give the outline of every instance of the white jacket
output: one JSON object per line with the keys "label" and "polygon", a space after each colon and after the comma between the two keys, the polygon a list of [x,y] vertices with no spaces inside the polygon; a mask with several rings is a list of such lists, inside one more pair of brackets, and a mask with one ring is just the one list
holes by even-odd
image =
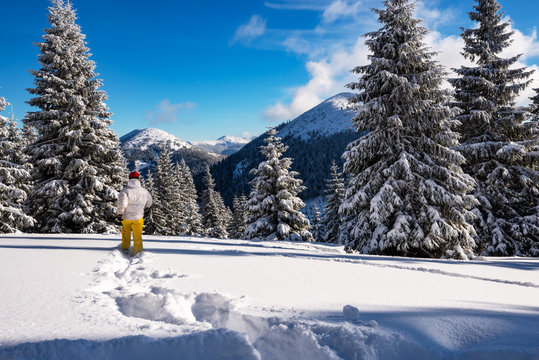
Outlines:
{"label": "white jacket", "polygon": [[139,220],[143,218],[144,208],[149,208],[152,204],[152,196],[146,189],[142,188],[140,181],[137,179],[129,179],[127,186],[120,192],[118,199],[117,214],[122,215],[122,219],[127,220]]}

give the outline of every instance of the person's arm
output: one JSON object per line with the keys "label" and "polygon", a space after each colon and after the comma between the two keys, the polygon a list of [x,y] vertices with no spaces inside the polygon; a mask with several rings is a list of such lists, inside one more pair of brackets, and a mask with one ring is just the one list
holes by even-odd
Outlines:
{"label": "person's arm", "polygon": [[122,191],[123,192],[120,192],[118,199],[117,210],[117,214],[119,215],[123,215],[128,204],[128,197],[126,193]]}
{"label": "person's arm", "polygon": [[145,208],[148,208],[152,206],[153,200],[150,192],[148,190],[147,193],[147,200],[145,206]]}

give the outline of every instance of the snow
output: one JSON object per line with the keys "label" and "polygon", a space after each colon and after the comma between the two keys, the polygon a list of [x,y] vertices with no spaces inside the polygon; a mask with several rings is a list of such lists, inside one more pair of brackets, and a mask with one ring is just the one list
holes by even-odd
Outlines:
{"label": "snow", "polygon": [[485,359],[539,359],[539,260],[528,258],[503,258],[481,257],[471,261],[435,260],[358,255],[344,253],[342,246],[299,242],[259,242],[189,237],[144,236],[144,253],[128,259],[117,249],[121,235],[47,235],[14,234],[0,236],[0,359],[155,359],[181,356],[186,359]]}
{"label": "snow", "polygon": [[352,126],[352,119],[354,116],[354,112],[349,104],[349,98],[356,94],[350,93],[340,93],[330,98],[308,111],[298,117],[284,126],[276,135],[282,138],[287,136],[291,136],[305,140],[309,140],[313,133],[324,136],[329,136],[333,134],[353,129]]}

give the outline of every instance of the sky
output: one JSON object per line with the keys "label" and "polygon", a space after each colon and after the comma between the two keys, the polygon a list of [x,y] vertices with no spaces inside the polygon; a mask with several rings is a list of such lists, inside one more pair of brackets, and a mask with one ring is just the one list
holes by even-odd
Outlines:
{"label": "sky", "polygon": [[[135,129],[152,127],[162,129],[188,141],[212,140],[225,135],[250,137],[264,132],[268,127],[294,118],[329,97],[347,90],[345,84],[356,80],[349,70],[367,62],[368,51],[365,47],[363,34],[381,27],[370,8],[382,8],[382,0],[266,0],[162,0],[158,1],[122,0],[71,0],[78,14],[77,22],[81,27],[108,97],[107,104],[113,114],[113,130],[121,136]],[[34,43],[42,41],[43,29],[47,28],[48,0],[2,1],[2,12],[0,66],[0,95],[12,104],[15,117],[22,120],[26,111],[37,111],[24,103],[32,97],[25,89],[33,87],[33,78],[28,69],[39,69],[38,50]],[[463,42],[459,36],[461,27],[474,27],[467,14],[475,4],[474,0],[417,0],[416,15],[430,31],[425,40],[432,49],[440,52],[438,60],[449,69],[467,63],[460,54]],[[512,21],[514,43],[506,55],[524,54],[519,65],[536,68],[539,63],[539,42],[536,31],[539,21],[539,0],[500,0],[506,17]],[[539,72],[535,72],[533,85],[517,100],[523,106],[533,93],[532,87],[539,87]]]}

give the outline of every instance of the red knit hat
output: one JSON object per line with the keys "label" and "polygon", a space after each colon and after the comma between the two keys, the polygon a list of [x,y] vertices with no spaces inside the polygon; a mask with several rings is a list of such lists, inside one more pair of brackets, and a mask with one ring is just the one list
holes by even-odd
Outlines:
{"label": "red knit hat", "polygon": [[134,171],[130,173],[129,176],[130,179],[134,178],[135,179],[139,179],[140,175],[138,172]]}

